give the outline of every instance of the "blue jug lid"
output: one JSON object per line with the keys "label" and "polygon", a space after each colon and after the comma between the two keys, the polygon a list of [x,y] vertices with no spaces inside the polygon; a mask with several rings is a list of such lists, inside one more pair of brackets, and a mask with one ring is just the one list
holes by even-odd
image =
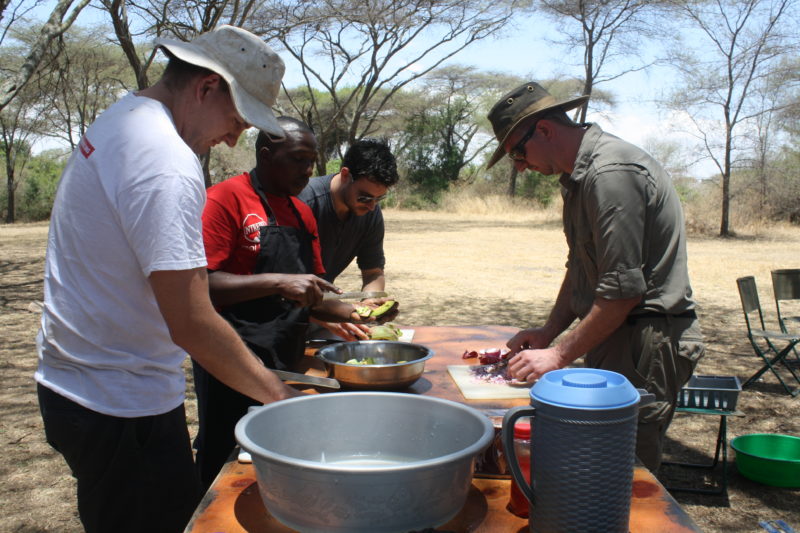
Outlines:
{"label": "blue jug lid", "polygon": [[561,407],[591,409],[610,409],[627,407],[640,401],[640,394],[634,386],[621,374],[607,370],[587,368],[567,368],[546,372],[532,388],[530,394],[531,398],[541,402]]}

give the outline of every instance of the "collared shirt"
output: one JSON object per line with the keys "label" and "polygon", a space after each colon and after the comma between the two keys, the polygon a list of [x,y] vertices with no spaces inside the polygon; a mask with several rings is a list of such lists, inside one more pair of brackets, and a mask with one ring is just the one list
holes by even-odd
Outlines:
{"label": "collared shirt", "polygon": [[581,318],[587,315],[595,298],[624,299],[641,296],[642,300],[631,314],[649,311],[678,314],[695,308],[688,275],[685,228],[681,204],[670,178],[658,162],[641,149],[605,132],[598,125],[590,125],[582,140],[572,174],[561,175],[564,229],[569,249],[567,265],[571,291],[570,300],[571,310]]}
{"label": "collared shirt", "polygon": [[324,278],[332,283],[349,265],[355,257],[360,270],[367,270],[385,267],[385,258],[383,246],[384,236],[384,221],[380,206],[376,204],[375,209],[362,216],[349,215],[345,221],[339,219],[336,213],[331,192],[331,182],[335,174],[321,177],[313,177],[298,197],[310,207],[316,217],[322,251],[322,260],[326,274]]}

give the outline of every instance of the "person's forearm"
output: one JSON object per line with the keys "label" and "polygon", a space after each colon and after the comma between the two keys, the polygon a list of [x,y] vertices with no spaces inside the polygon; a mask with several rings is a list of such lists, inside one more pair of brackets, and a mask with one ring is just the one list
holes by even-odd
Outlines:
{"label": "person's forearm", "polygon": [[216,271],[209,274],[209,287],[211,300],[216,307],[223,307],[246,301],[280,293],[278,282],[280,274],[261,274],[239,275],[221,271]]}
{"label": "person's forearm", "polygon": [[570,300],[570,286],[568,273],[566,273],[558,294],[556,301],[545,324],[542,328],[550,338],[551,342],[574,322],[576,315],[571,311]]}
{"label": "person's forearm", "polygon": [[151,273],[150,282],[161,313],[168,327],[172,340],[208,371],[228,386],[261,402],[276,401],[298,393],[285,385],[252,354],[231,326],[214,310],[209,299],[208,277],[204,268],[184,271],[164,271]]}
{"label": "person's forearm", "polygon": [[588,314],[573,331],[569,332],[555,347],[561,362],[561,366],[565,366],[573,362],[609,337],[616,329],[620,327],[632,309],[640,302],[641,297],[628,299],[612,300],[596,298]]}
{"label": "person's forearm", "polygon": [[367,292],[381,292],[385,290],[385,279],[384,270],[380,267],[375,269],[361,270],[362,278],[362,291]]}
{"label": "person's forearm", "polygon": [[182,338],[180,346],[187,351],[194,360],[223,383],[243,394],[265,404],[293,396],[292,391],[249,350],[235,331],[217,313],[207,321],[198,321],[197,331],[203,333]]}

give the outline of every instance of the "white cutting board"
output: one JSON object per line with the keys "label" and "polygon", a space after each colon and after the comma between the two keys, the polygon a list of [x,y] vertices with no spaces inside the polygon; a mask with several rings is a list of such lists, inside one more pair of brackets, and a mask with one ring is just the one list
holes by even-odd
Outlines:
{"label": "white cutting board", "polygon": [[406,342],[410,342],[412,341],[414,336],[415,330],[411,329],[404,329],[400,329],[401,334],[399,338],[397,339],[400,341]]}
{"label": "white cutting board", "polygon": [[470,371],[470,365],[448,365],[447,369],[450,375],[457,385],[465,399],[516,399],[518,398],[525,399],[529,398],[530,390],[530,385],[525,385],[515,386],[504,384],[489,383],[476,380]]}

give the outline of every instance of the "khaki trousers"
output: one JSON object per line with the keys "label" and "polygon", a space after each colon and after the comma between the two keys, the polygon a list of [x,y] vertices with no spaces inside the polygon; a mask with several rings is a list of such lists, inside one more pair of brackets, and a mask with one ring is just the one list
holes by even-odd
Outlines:
{"label": "khaki trousers", "polygon": [[674,414],[678,393],[690,378],[698,361],[706,352],[698,320],[694,318],[681,318],[665,315],[660,317],[630,318],[603,343],[586,354],[585,362],[588,367],[615,371],[625,376],[635,387],[644,389],[655,395],[655,402],[640,407],[636,449],[637,456],[649,470],[656,472],[661,462],[663,441]]}

